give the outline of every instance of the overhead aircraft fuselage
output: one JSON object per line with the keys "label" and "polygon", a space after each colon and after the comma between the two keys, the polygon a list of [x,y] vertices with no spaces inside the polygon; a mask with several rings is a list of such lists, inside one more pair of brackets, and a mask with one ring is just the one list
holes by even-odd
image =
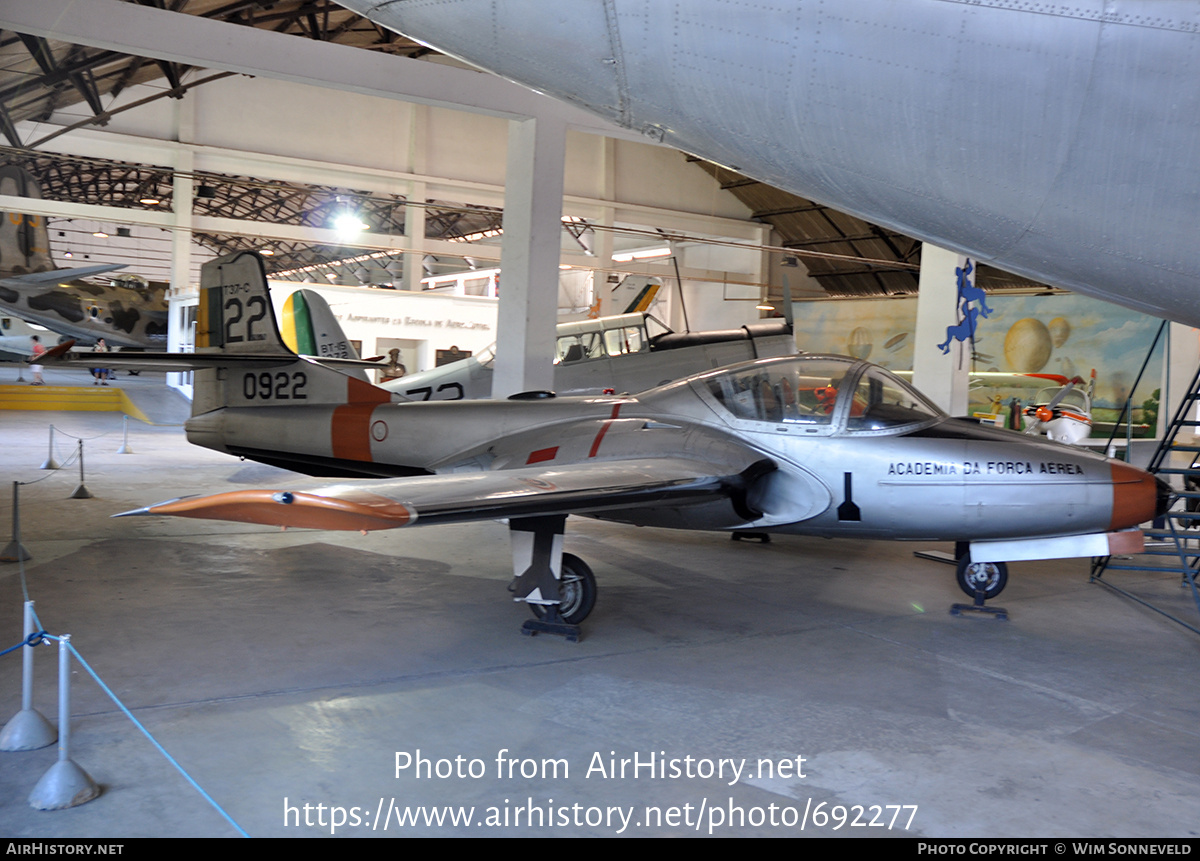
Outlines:
{"label": "overhead aircraft fuselage", "polygon": [[506,78],[559,97],[660,141],[796,193],[1009,271],[1192,325],[1200,325],[1200,246],[1193,235],[1200,180],[1200,87],[1200,2],[1188,0],[1054,4],[1004,0],[861,0],[844,3],[746,4],[729,0],[594,0],[497,3],[492,0],[443,0],[437,3],[338,0],[372,20]]}

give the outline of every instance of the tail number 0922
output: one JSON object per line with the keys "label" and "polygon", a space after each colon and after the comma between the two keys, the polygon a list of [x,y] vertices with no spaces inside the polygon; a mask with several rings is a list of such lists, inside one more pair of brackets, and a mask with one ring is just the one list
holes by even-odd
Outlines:
{"label": "tail number 0922", "polygon": [[246,400],[278,400],[307,399],[305,389],[307,382],[306,374],[302,371],[290,372],[273,372],[246,373],[243,378],[243,394]]}

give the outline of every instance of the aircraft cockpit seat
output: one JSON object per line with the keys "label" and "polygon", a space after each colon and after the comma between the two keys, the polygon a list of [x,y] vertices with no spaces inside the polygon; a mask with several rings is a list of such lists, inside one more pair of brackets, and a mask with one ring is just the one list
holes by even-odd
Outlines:
{"label": "aircraft cockpit seat", "polygon": [[564,355],[562,360],[564,364],[580,361],[585,357],[583,345],[576,343],[570,345]]}

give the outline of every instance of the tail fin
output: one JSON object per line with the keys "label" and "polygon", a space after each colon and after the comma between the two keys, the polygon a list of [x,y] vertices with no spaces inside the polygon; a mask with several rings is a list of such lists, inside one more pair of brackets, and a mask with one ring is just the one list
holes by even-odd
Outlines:
{"label": "tail fin", "polygon": [[[628,276],[618,285],[618,289],[638,289],[638,293],[629,303],[622,313],[641,313],[649,310],[662,286],[661,280],[655,277],[632,276]],[[641,283],[640,289],[637,287]]]}
{"label": "tail fin", "polygon": [[224,407],[263,407],[331,405],[386,402],[392,399],[391,394],[366,382],[297,355],[284,341],[276,320],[261,257],[252,252],[238,252],[202,265],[195,351],[198,357],[220,355],[220,360],[196,372],[193,403],[193,416]]}
{"label": "tail fin", "polygon": [[294,354],[281,337],[271,301],[261,257],[252,252],[237,252],[202,265],[195,349],[197,353],[219,352],[239,354]]}
{"label": "tail fin", "polygon": [[[48,234],[45,217],[12,212],[0,214],[0,272],[17,275],[53,270],[54,266],[50,258]],[[41,199],[40,187],[35,177],[19,165],[0,165],[0,194]]]}
{"label": "tail fin", "polygon": [[[359,359],[359,354],[344,333],[324,297],[314,291],[302,288],[289,295],[283,306],[281,328],[283,339],[289,348],[300,355],[313,356],[321,360],[336,359]],[[365,381],[370,381],[365,370],[357,369],[344,372]]]}
{"label": "tail fin", "polygon": [[317,292],[306,289],[300,289],[288,296],[283,307],[281,329],[284,342],[296,353],[321,358],[328,357],[357,359],[359,355],[342,330],[325,299]]}

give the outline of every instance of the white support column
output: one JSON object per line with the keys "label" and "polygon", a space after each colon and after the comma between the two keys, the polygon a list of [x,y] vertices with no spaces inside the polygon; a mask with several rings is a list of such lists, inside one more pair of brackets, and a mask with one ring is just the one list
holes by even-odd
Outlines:
{"label": "white support column", "polygon": [[[405,235],[407,250],[403,257],[403,290],[419,292],[424,274],[423,263],[426,247],[426,213],[425,202],[428,195],[427,183],[423,181],[414,181],[409,184],[407,195],[408,204],[405,208]],[[412,174],[423,176],[428,170],[428,146],[430,111],[428,105],[412,104],[409,111],[409,131],[407,168]],[[433,367],[432,359],[427,367]]]}
{"label": "white support column", "polygon": [[[614,266],[612,261],[614,233],[612,229],[616,219],[615,207],[607,205],[601,208],[597,224],[600,229],[596,230],[592,248],[596,263],[602,270],[609,270]],[[601,138],[600,157],[598,166],[600,199],[606,202],[616,201],[616,142],[610,138]],[[609,293],[608,271],[597,271],[593,275],[593,309],[588,316],[597,317],[603,315],[603,305]]]}
{"label": "white support column", "polygon": [[424,275],[423,262],[426,244],[426,207],[423,205],[426,197],[426,182],[413,182],[410,186],[408,198],[410,202],[405,208],[405,236],[407,248],[403,258],[403,281],[402,288],[407,291],[421,291],[421,280]]}
{"label": "white support column", "polygon": [[[771,285],[771,253],[764,249],[757,254],[756,267],[752,277],[761,284],[764,298],[770,299]],[[773,244],[773,228],[769,225],[764,225],[758,229],[756,241],[760,247]]]}
{"label": "white support column", "polygon": [[180,151],[173,182],[172,204],[174,217],[172,236],[171,287],[178,291],[187,290],[190,286],[192,224],[194,188],[191,174],[193,169],[193,154],[189,151]]}
{"label": "white support column", "polygon": [[[195,154],[191,148],[179,147],[173,151],[172,226],[170,285],[168,294],[177,296],[191,289],[191,253],[193,218]],[[194,98],[174,100],[175,118],[175,137],[178,142],[192,142],[194,135]],[[167,351],[179,352],[190,333],[183,331],[182,311],[179,302],[169,302]],[[191,396],[190,373],[168,373],[167,383]]]}
{"label": "white support column", "polygon": [[[964,416],[968,408],[968,397],[971,342],[965,333],[973,330],[970,325],[964,325],[964,314],[959,296],[957,270],[965,267],[968,257],[925,243],[922,250],[914,350],[913,385],[951,415]],[[979,303],[973,301],[970,305],[974,329],[985,324]],[[959,326],[965,340],[956,340],[948,330]],[[974,287],[976,262],[971,259],[972,269],[968,277],[969,285]],[[944,344],[949,348],[946,353],[940,346]]]}
{"label": "white support column", "polygon": [[558,270],[561,253],[561,224],[565,153],[566,124],[554,119],[510,120],[509,128],[496,357],[492,396],[499,399],[521,391],[553,390],[552,356],[557,318]]}

